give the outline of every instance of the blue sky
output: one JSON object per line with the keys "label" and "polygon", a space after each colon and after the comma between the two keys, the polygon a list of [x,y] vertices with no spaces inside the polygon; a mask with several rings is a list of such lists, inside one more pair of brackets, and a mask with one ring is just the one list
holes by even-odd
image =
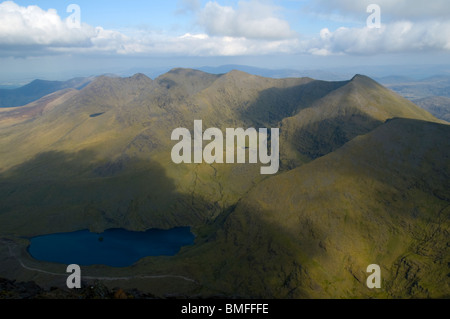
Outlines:
{"label": "blue sky", "polygon": [[[120,1],[97,0],[93,1],[79,0],[63,1],[59,0],[27,1],[0,1],[0,64],[4,66],[0,78],[0,82],[38,76],[45,78],[113,72],[119,73],[129,69],[167,67],[197,67],[207,65],[215,66],[223,64],[248,64],[259,67],[274,68],[315,69],[361,65],[443,64],[450,60],[450,7],[447,0],[333,0],[243,0],[239,1],[223,0],[214,1],[202,0],[146,1],[142,0]],[[367,12],[367,6],[375,2],[380,9],[380,28],[369,27],[366,20],[372,12]],[[75,27],[68,25],[66,19],[72,14],[65,11],[72,2],[80,8],[80,24]]]}
{"label": "blue sky", "polygon": [[[47,0],[43,1],[37,1],[33,3],[45,10],[55,8],[62,17],[70,15],[66,11],[67,6],[72,3],[78,4],[81,9],[83,22],[95,26],[101,26],[107,29],[117,29],[147,26],[168,29],[179,22],[177,20],[183,20],[182,23],[186,23],[188,19],[181,15],[175,15],[178,8],[177,1],[165,1],[161,0],[151,1],[139,0],[117,1],[98,0],[92,1],[81,0],[75,1],[62,1]],[[30,5],[30,1],[16,1],[14,2],[24,7]]]}
{"label": "blue sky", "polygon": [[[151,1],[145,0],[112,1],[102,0],[89,1],[85,0],[73,1],[61,1],[49,0],[32,2],[24,0],[14,2],[22,6],[27,6],[31,4],[37,5],[44,10],[52,9],[56,9],[61,17],[67,17],[66,9],[69,4],[74,3],[78,4],[82,11],[82,21],[94,26],[98,25],[108,29],[147,28],[151,28],[170,31],[174,32],[193,27],[193,13],[186,4],[190,2],[179,1],[155,0]],[[279,7],[281,15],[289,21],[289,24],[299,32],[318,33],[324,26],[333,28],[342,26],[342,24],[329,19],[320,19],[316,16],[303,14],[310,2],[299,0],[288,0],[286,1],[273,1],[274,7]],[[239,1],[216,1],[224,6],[236,7]],[[362,11],[360,24],[365,23],[366,14]],[[198,1],[199,7],[204,7],[209,1]]]}
{"label": "blue sky", "polygon": [[[188,31],[194,31],[199,29],[195,24],[195,15],[183,1],[166,1],[162,0],[150,1],[141,0],[121,1],[109,1],[105,0],[87,1],[83,0],[77,1],[62,1],[47,0],[30,3],[29,1],[13,1],[17,4],[25,7],[31,4],[36,5],[45,10],[56,9],[61,18],[66,18],[71,14],[66,12],[67,5],[74,3],[80,6],[82,15],[82,21],[93,26],[101,26],[106,29],[120,30],[125,33],[131,29],[137,29],[152,30],[174,34]],[[290,25],[296,30],[310,33],[314,32],[319,32],[325,21],[320,21],[315,17],[302,16],[302,9],[305,7],[306,1],[294,1],[279,1],[273,2],[278,7],[282,16],[288,20]],[[220,1],[219,3],[225,6],[237,7],[237,1]],[[197,1],[201,8],[211,1]],[[333,25],[338,26],[332,21],[326,21],[328,25]]]}

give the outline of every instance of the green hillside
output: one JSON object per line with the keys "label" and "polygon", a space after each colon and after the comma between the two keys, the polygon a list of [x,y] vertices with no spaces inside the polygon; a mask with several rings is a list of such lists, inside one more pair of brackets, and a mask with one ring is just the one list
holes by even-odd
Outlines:
{"label": "green hillside", "polygon": [[[229,293],[235,292],[242,296],[289,298],[408,298],[436,298],[449,297],[448,263],[450,259],[448,236],[450,228],[450,126],[414,120],[394,119],[366,135],[358,137],[335,152],[294,170],[281,174],[259,184],[246,196],[218,227],[216,238],[191,254],[197,265],[190,260],[190,270],[195,273],[197,269],[204,269],[198,275],[215,287]],[[366,267],[373,263],[381,265],[383,282],[381,291],[366,288]]]}
{"label": "green hillside", "polygon": [[[85,229],[100,231],[110,228],[137,230],[190,226],[198,236],[197,244],[174,258],[149,258],[124,271],[133,273],[166,272],[188,274],[201,284],[196,293],[209,294],[218,292],[229,295],[275,297],[364,297],[371,296],[363,284],[362,266],[378,262],[403,291],[387,285],[379,295],[388,297],[441,296],[448,294],[448,286],[436,287],[437,280],[445,280],[444,267],[448,253],[441,246],[444,234],[432,232],[438,219],[446,217],[449,185],[448,126],[427,112],[370,79],[359,75],[348,81],[328,82],[304,78],[273,79],[260,77],[237,71],[216,75],[188,69],[175,69],[153,80],[140,73],[128,78],[98,77],[80,90],[69,89],[55,92],[26,106],[0,111],[0,238],[11,240],[23,248],[20,256],[26,257],[24,237]],[[278,175],[260,175],[260,164],[173,164],[170,153],[175,143],[170,138],[174,128],[185,127],[192,132],[194,121],[202,119],[204,128],[280,128],[281,169]],[[37,274],[8,266],[0,266],[0,275],[28,280]],[[417,256],[415,239],[432,235],[433,241],[424,249],[431,255]],[[418,268],[417,272],[406,279],[393,277],[393,266]],[[168,288],[130,280],[158,296]],[[5,265],[15,264],[6,247],[0,250]],[[108,274],[117,274],[118,270],[101,268]],[[56,266],[41,262],[40,267],[51,269]],[[177,289],[177,284],[170,282],[170,287]],[[417,290],[407,288],[417,283]],[[439,229],[446,231],[443,221]]]}
{"label": "green hillside", "polygon": [[[327,154],[335,150],[358,135],[365,134],[391,118],[396,117],[436,121],[436,118],[413,103],[388,90],[369,78],[361,75],[357,75],[345,85],[333,91],[322,98],[314,101],[309,107],[303,109],[292,117],[285,118],[282,122],[283,137],[286,142],[286,153],[291,146],[293,152],[313,159]],[[292,154],[287,153],[287,157],[294,158]]]}

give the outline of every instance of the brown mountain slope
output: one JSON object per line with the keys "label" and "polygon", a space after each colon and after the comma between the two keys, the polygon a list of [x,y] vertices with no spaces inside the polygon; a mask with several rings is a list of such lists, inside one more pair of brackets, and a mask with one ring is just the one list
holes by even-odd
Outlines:
{"label": "brown mountain slope", "polygon": [[50,94],[41,98],[38,100],[24,106],[20,107],[0,108],[0,127],[6,127],[20,123],[41,116],[45,112],[47,112],[53,108],[53,107],[62,103],[70,97],[76,94],[77,90],[73,89],[65,89]]}

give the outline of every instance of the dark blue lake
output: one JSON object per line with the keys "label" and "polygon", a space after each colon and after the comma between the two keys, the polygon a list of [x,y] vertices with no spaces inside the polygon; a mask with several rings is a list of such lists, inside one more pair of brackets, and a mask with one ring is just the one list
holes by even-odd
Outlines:
{"label": "dark blue lake", "polygon": [[144,232],[135,232],[122,229],[109,229],[102,233],[93,233],[85,230],[67,233],[62,233],[39,236],[31,238],[31,243],[27,250],[32,257],[38,260],[66,264],[90,265],[101,264],[116,267],[124,267],[132,265],[140,259],[147,256],[172,256],[178,253],[182,246],[193,245],[195,236],[191,232],[189,227],[180,227],[167,230],[151,229]]}

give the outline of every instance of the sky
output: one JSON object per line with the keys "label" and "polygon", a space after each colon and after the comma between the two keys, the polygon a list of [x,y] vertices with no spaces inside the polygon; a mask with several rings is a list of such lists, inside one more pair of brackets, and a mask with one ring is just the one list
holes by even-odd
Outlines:
{"label": "sky", "polygon": [[107,73],[124,74],[132,70],[157,68],[215,66],[227,64],[240,64],[272,69],[280,68],[303,69],[352,68],[356,66],[399,65],[433,65],[450,64],[450,6],[447,0],[252,0],[231,1],[177,0],[172,1],[154,0],[105,1],[64,0],[23,1],[0,1],[0,83],[19,81],[35,78],[58,79]]}

